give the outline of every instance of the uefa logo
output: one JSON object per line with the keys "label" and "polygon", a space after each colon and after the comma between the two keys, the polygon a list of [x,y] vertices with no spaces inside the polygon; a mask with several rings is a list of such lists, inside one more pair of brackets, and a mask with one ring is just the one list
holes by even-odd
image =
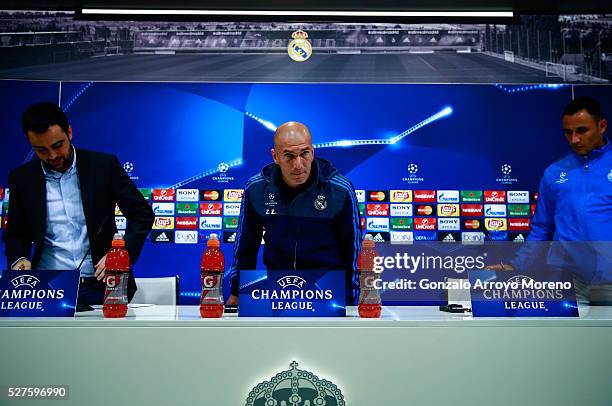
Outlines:
{"label": "uefa logo", "polygon": [[496,178],[496,182],[505,185],[511,185],[519,181],[517,180],[519,179],[511,177],[512,171],[512,167],[509,163],[505,163],[500,166],[500,171],[502,175],[502,177],[500,178]]}
{"label": "uefa logo", "polygon": [[416,175],[416,174],[418,171],[418,165],[412,163],[408,165],[407,170],[410,175]]}
{"label": "uefa logo", "polygon": [[133,176],[133,174],[135,167],[134,163],[130,162],[131,161],[126,161],[122,166],[130,178],[130,179],[135,180],[139,180],[139,177],[135,176]]}

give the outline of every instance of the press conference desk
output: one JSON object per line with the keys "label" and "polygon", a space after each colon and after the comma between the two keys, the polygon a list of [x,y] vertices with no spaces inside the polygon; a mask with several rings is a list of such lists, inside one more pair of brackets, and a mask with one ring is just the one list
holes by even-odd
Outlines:
{"label": "press conference desk", "polygon": [[[381,320],[364,320],[354,317],[326,319],[299,319],[241,318],[231,315],[215,320],[201,320],[197,307],[148,306],[130,309],[127,319],[103,320],[100,310],[80,314],[74,319],[0,319],[0,387],[11,385],[69,385],[70,400],[56,403],[76,405],[243,405],[252,387],[289,368],[294,359],[300,368],[333,382],[342,391],[347,405],[586,405],[612,405],[612,307],[580,307],[580,319],[474,319],[469,316],[447,314],[430,307],[384,308]],[[30,400],[0,400],[1,405],[41,404]]]}

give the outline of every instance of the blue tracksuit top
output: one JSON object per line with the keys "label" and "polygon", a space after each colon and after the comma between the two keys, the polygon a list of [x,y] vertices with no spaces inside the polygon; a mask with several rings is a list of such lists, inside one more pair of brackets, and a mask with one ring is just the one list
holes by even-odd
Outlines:
{"label": "blue tracksuit top", "polygon": [[612,283],[612,195],[612,144],[606,139],[606,144],[585,156],[581,156],[572,152],[546,169],[540,184],[538,201],[529,236],[526,245],[519,253],[514,263],[517,267],[527,266],[536,244],[529,245],[529,241],[556,241],[548,253],[548,263],[556,266],[577,269],[582,280],[598,283]]}
{"label": "blue tracksuit top", "polygon": [[279,166],[273,163],[265,166],[259,174],[252,177],[247,183],[244,190],[234,252],[234,261],[228,275],[231,281],[231,293],[237,296],[239,287],[239,270],[244,269],[255,269],[262,236],[265,242],[262,260],[268,270],[291,270],[325,269],[345,271],[347,305],[351,305],[358,289],[357,260],[361,247],[362,237],[357,199],[352,183],[325,159],[315,158],[312,163],[311,175],[304,189],[297,191],[285,186]]}

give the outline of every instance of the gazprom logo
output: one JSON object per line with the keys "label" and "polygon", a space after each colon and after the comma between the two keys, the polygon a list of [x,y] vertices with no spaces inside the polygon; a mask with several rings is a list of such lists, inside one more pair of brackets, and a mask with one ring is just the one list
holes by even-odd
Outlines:
{"label": "gazprom logo", "polygon": [[307,283],[306,280],[298,276],[287,275],[279,279],[277,282],[281,288],[285,289],[284,288],[292,286],[297,288],[302,289],[305,284]]}
{"label": "gazprom logo", "polygon": [[32,275],[24,274],[25,275],[20,275],[14,278],[10,281],[13,287],[16,288],[22,286],[27,286],[31,288],[34,288],[39,282],[40,284],[40,280]]}

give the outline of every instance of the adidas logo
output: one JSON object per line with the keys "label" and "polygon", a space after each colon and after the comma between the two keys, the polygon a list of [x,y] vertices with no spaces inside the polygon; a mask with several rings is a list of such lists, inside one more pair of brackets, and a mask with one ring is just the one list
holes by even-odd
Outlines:
{"label": "adidas logo", "polygon": [[514,242],[521,243],[525,241],[525,239],[523,235],[524,234],[520,234],[512,241]]}
{"label": "adidas logo", "polygon": [[448,234],[445,238],[444,236],[443,242],[455,242],[457,241],[453,238],[452,234]]}
{"label": "adidas logo", "polygon": [[236,233],[234,233],[228,238],[227,239],[227,243],[234,243],[236,240]]}
{"label": "adidas logo", "polygon": [[162,232],[156,239],[155,241],[158,242],[168,242],[170,241],[165,232]]}
{"label": "adidas logo", "polygon": [[377,242],[384,242],[384,238],[380,235],[382,234],[376,234],[373,238],[374,241]]}

